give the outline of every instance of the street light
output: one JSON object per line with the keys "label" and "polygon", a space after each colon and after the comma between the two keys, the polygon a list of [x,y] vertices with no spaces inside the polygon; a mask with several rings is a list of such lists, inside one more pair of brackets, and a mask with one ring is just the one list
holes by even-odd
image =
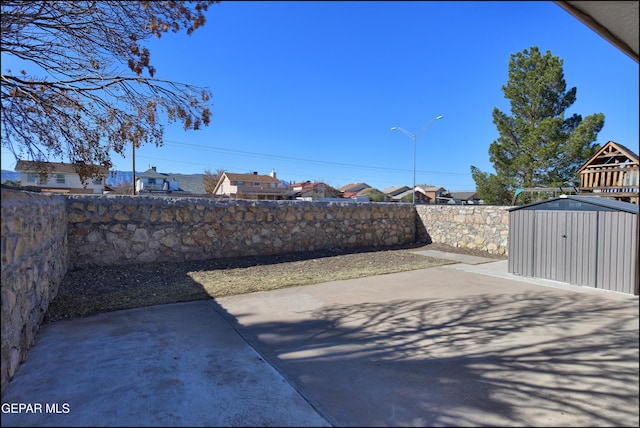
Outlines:
{"label": "street light", "polygon": [[444,116],[440,115],[433,118],[417,133],[413,134],[402,128],[398,127],[392,127],[391,130],[393,131],[398,130],[402,132],[408,136],[413,140],[413,177],[412,200],[412,204],[416,205],[415,204],[415,198],[416,176],[416,141],[418,136],[420,135],[436,120],[442,119]]}

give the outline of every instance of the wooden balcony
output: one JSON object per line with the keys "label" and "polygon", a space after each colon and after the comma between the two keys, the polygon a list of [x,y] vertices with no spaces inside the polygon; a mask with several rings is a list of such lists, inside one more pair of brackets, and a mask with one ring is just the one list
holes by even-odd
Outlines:
{"label": "wooden balcony", "polygon": [[580,182],[579,191],[583,194],[613,198],[624,202],[639,203],[639,162],[638,155],[625,146],[610,140],[578,170]]}
{"label": "wooden balcony", "polygon": [[581,194],[593,194],[593,196],[613,197],[620,200],[639,204],[639,183],[640,171],[638,165],[622,164],[613,164],[611,165],[595,165],[584,168],[580,173],[580,187],[579,189]]}

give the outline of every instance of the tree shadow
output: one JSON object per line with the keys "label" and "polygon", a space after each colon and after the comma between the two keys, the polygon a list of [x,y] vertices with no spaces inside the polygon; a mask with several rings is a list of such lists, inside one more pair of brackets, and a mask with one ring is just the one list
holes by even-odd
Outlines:
{"label": "tree shadow", "polygon": [[[535,293],[476,295],[453,299],[420,299],[333,306],[297,311],[298,321],[242,324],[245,314],[229,314],[223,304],[217,303],[218,309],[250,343],[293,383],[300,391],[334,426],[638,426],[638,322],[637,301],[608,299],[589,295],[573,295],[544,291]],[[266,300],[260,311],[273,311]]]}

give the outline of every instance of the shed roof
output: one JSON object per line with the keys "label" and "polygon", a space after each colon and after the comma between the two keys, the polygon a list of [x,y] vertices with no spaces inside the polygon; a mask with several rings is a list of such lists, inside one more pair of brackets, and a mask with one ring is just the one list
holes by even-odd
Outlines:
{"label": "shed roof", "polygon": [[597,196],[563,195],[559,197],[511,208],[507,211],[528,210],[553,210],[576,211],[621,211],[635,214],[639,214],[640,207],[638,205],[611,199],[605,197]]}

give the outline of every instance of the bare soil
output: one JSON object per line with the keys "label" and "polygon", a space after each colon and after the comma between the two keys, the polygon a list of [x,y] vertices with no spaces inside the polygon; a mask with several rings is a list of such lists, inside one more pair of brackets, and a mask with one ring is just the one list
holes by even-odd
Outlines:
{"label": "bare soil", "polygon": [[441,244],[430,244],[387,248],[369,248],[346,251],[338,249],[259,257],[246,257],[170,263],[135,264],[94,268],[68,272],[60,285],[57,297],[50,303],[44,322],[73,319],[104,312],[162,304],[199,300],[297,286],[428,268],[453,263],[452,261],[427,257],[413,252],[427,249],[468,254],[497,259],[505,258],[480,251],[453,247]]}

